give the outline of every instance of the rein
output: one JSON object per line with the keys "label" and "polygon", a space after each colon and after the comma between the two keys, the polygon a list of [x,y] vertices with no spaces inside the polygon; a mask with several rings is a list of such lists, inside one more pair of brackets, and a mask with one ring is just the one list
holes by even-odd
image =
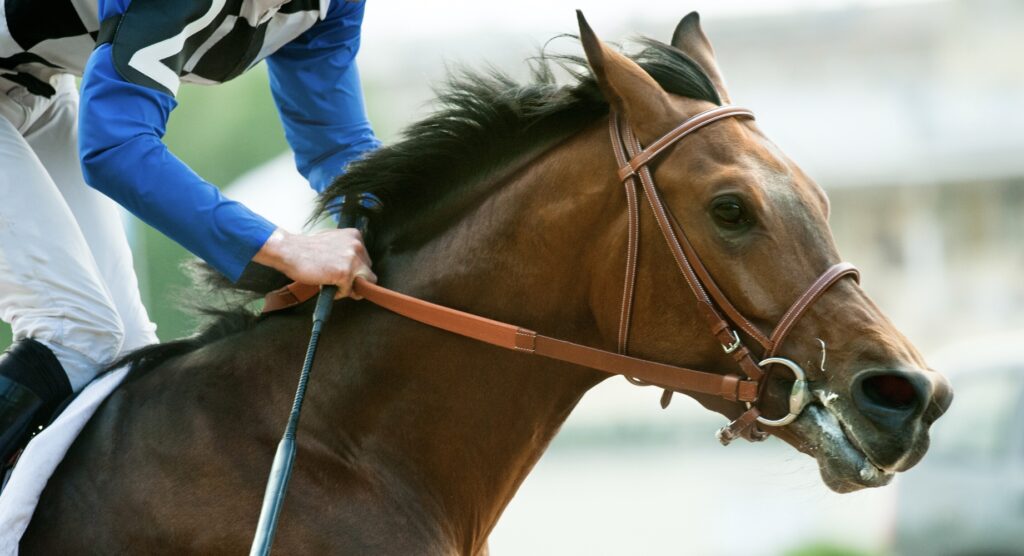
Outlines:
{"label": "rein", "polygon": [[[850,263],[838,263],[826,270],[790,307],[770,335],[765,335],[736,309],[713,280],[656,187],[648,164],[680,139],[708,125],[726,118],[754,118],[752,111],[734,106],[719,106],[693,116],[644,149],[630,127],[614,113],[609,120],[612,145],[620,169],[618,174],[625,187],[629,220],[629,234],[617,353],[545,336],[531,330],[424,301],[357,278],[353,286],[354,292],[382,308],[427,325],[518,352],[541,356],[625,377],[635,383],[655,385],[666,389],[666,398],[673,391],[711,395],[733,402],[744,402],[748,408],[741,416],[716,433],[723,445],[740,436],[753,441],[767,437],[756,425],[783,426],[795,421],[811,398],[804,371],[791,360],[776,356],[776,352],[795,323],[822,294],[842,278],[851,276],[859,280],[859,271]],[[639,244],[639,196],[643,193],[680,272],[696,299],[699,310],[707,322],[709,330],[745,376],[707,372],[631,357],[627,351],[637,270],[637,256]],[[772,421],[762,416],[756,404],[764,386],[765,368],[778,363],[790,369],[796,379],[791,390],[788,415]],[[267,294],[263,314],[295,306],[317,295],[320,287],[295,283]],[[763,347],[765,358],[760,361],[754,359],[736,329]]]}

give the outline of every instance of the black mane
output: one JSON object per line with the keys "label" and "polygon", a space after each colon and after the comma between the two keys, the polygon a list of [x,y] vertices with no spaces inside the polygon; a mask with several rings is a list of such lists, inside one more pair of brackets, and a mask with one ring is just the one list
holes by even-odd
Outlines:
{"label": "black mane", "polygon": [[[498,70],[485,73],[463,72],[452,75],[437,97],[438,109],[431,115],[407,128],[399,141],[353,163],[321,196],[316,216],[321,217],[345,195],[363,192],[373,193],[382,199],[385,209],[379,228],[384,231],[377,238],[387,238],[417,216],[428,215],[450,203],[459,192],[490,174],[502,169],[522,155],[553,144],[575,133],[608,112],[608,107],[584,58],[573,56],[547,56],[542,53],[531,62],[531,79],[523,85]],[[674,94],[721,104],[717,91],[701,67],[684,53],[674,47],[649,39],[641,39],[644,48],[632,58],[664,88]],[[572,81],[561,85],[556,78],[556,68],[565,69]],[[381,245],[370,245],[372,252]]]}
{"label": "black mane", "polygon": [[[483,73],[463,72],[452,75],[438,95],[436,112],[406,129],[401,139],[352,164],[321,196],[314,218],[323,217],[346,194],[372,192],[383,200],[386,209],[380,221],[375,223],[376,239],[369,249],[375,254],[398,229],[418,215],[435,215],[471,184],[507,166],[519,156],[559,142],[607,113],[608,107],[584,59],[576,56],[548,56],[543,53],[531,62],[532,78],[524,85],[497,70]],[[193,282],[230,301],[227,308],[201,308],[197,311],[212,317],[212,322],[193,337],[141,349],[113,365],[133,364],[136,370],[150,369],[170,357],[186,353],[211,342],[249,328],[258,321],[252,301],[287,282],[281,274],[251,263],[242,280],[233,284],[209,269],[198,268]],[[650,39],[640,39],[643,49],[631,57],[668,92],[721,105],[719,94],[700,65],[678,49]],[[558,67],[568,72],[570,82],[562,85],[555,79]]]}

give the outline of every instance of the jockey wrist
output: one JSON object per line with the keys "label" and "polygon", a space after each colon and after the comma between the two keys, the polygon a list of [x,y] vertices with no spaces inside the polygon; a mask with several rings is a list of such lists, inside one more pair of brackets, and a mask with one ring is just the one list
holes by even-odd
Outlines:
{"label": "jockey wrist", "polygon": [[286,267],[288,238],[291,234],[282,228],[276,228],[253,258],[253,262],[265,265],[283,271],[283,267]]}

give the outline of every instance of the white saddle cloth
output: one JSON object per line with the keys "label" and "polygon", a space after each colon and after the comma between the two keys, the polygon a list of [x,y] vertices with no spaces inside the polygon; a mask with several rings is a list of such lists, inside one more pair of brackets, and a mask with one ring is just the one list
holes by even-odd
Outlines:
{"label": "white saddle cloth", "polygon": [[13,556],[18,554],[19,543],[30,521],[44,487],[80,432],[99,406],[122,381],[127,373],[127,366],[100,376],[84,388],[51,425],[34,438],[27,446],[0,494],[0,556]]}

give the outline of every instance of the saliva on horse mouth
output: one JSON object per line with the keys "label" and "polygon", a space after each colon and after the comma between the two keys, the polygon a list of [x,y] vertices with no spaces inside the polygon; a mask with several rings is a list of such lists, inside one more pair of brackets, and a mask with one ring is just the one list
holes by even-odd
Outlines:
{"label": "saliva on horse mouth", "polygon": [[860,474],[861,478],[867,481],[879,478],[878,475],[891,475],[895,473],[874,462],[869,454],[859,445],[854,436],[849,433],[847,425],[839,412],[833,409],[833,402],[838,399],[839,395],[835,392],[824,390],[818,390],[813,392],[818,399],[825,410],[834,416],[847,442],[858,452],[862,455],[867,464],[861,469]]}
{"label": "saliva on horse mouth", "polygon": [[[834,393],[819,391],[814,392],[820,401],[809,404],[806,409],[807,418],[812,420],[822,435],[814,444],[810,445],[810,452],[817,458],[818,454],[824,447],[825,442],[831,441],[837,449],[852,452],[859,462],[850,460],[849,463],[859,463],[858,476],[861,482],[856,484],[848,479],[833,477],[858,488],[869,486],[881,486],[888,483],[894,473],[874,463],[868,454],[862,449],[848,432],[846,424],[838,413],[832,410],[831,403],[838,396]],[[836,457],[826,454],[821,455],[831,458]]]}

